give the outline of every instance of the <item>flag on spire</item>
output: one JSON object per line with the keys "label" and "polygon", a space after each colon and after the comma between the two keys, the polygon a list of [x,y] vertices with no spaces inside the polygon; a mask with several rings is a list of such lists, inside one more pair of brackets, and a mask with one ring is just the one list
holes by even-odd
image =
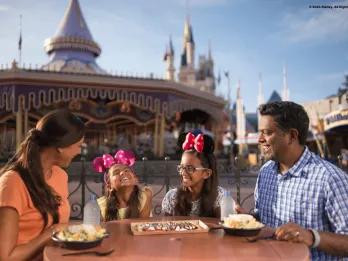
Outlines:
{"label": "flag on spire", "polygon": [[220,70],[217,77],[217,84],[220,85],[221,81],[221,75]]}
{"label": "flag on spire", "polygon": [[21,50],[22,48],[22,35],[20,31],[20,34],[18,44],[18,50]]}
{"label": "flag on spire", "polygon": [[21,52],[22,46],[22,15],[20,15],[20,33],[18,43],[18,50],[20,50]]}

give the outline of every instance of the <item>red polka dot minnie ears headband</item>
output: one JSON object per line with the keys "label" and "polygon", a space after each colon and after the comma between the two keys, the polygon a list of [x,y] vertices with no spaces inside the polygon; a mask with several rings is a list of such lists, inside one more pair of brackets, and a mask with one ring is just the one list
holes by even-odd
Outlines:
{"label": "red polka dot minnie ears headband", "polygon": [[93,167],[96,172],[100,173],[104,173],[104,180],[106,184],[108,179],[107,174],[107,170],[111,168],[114,164],[119,164],[126,165],[130,167],[134,165],[135,163],[135,155],[130,151],[122,150],[118,150],[115,155],[114,158],[112,155],[108,154],[104,154],[104,155],[100,157],[96,157],[93,161]]}
{"label": "red polka dot minnie ears headband", "polygon": [[203,134],[200,134],[196,136],[190,132],[188,134],[187,132],[186,138],[183,144],[182,143],[182,148],[184,151],[189,150],[193,150],[193,149],[200,153],[202,153],[204,148],[204,139]]}

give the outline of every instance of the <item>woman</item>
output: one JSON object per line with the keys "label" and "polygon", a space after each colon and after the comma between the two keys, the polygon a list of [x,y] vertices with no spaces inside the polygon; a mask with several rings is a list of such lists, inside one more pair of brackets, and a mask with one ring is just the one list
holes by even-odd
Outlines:
{"label": "woman", "polygon": [[104,196],[98,199],[98,203],[100,207],[103,220],[106,221],[116,220],[128,218],[145,218],[150,216],[151,212],[152,191],[147,187],[140,189],[138,185],[138,180],[133,169],[131,169],[135,162],[135,156],[131,151],[119,150],[113,158],[110,154],[106,154],[101,157],[96,158],[93,163],[94,169],[98,172],[105,172],[104,177],[106,187],[106,191]]}
{"label": "woman", "polygon": [[64,224],[69,222],[70,208],[68,200],[68,191],[67,174],[62,168],[68,167],[72,159],[80,153],[80,147],[83,142],[85,126],[82,121],[67,110],[58,110],[45,115],[28,134],[15,155],[3,168],[0,173],[0,260],[32,260],[38,257],[42,252],[43,247],[48,243],[53,232]]}
{"label": "woman", "polygon": [[191,133],[187,133],[185,141],[182,146],[184,152],[182,156],[180,165],[178,165],[178,171],[182,181],[181,186],[167,192],[162,202],[162,210],[165,215],[172,215],[189,216],[189,215],[205,217],[220,217],[220,202],[223,195],[223,191],[222,188],[217,186],[218,182],[215,157],[213,153],[214,149],[214,143],[211,136],[200,134],[196,137]]}

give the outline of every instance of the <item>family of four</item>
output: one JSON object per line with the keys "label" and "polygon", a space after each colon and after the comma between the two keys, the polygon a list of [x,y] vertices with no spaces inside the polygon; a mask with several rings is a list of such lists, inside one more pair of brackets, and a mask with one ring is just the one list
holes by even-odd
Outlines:
{"label": "family of four", "polygon": [[[275,237],[280,240],[303,243],[311,248],[312,260],[348,260],[348,174],[309,151],[305,145],[309,124],[308,116],[302,106],[292,102],[275,102],[263,105],[259,109],[261,115],[259,141],[261,151],[267,161],[260,170],[255,189],[255,208],[252,213],[265,225],[275,229]],[[68,198],[67,173],[62,169],[68,167],[72,159],[80,153],[80,148],[84,138],[85,127],[82,121],[67,110],[58,110],[45,115],[29,133],[18,151],[0,171],[0,260],[17,260],[40,259],[44,246],[49,242],[52,232],[58,230],[69,222],[70,210]],[[220,202],[224,191],[219,186],[213,140],[209,135],[188,133],[182,146],[183,150],[180,164],[177,168],[181,178],[180,186],[167,192],[162,203],[162,209],[165,215],[185,216],[220,217]],[[133,166],[135,161],[134,155],[130,151],[119,150],[115,156],[105,155],[94,160],[93,165],[96,171],[104,172],[105,188],[105,195],[98,200],[103,220],[108,221],[127,218],[149,217],[151,213],[152,190],[147,187],[140,188]],[[237,206],[237,211],[243,213],[243,209]]]}

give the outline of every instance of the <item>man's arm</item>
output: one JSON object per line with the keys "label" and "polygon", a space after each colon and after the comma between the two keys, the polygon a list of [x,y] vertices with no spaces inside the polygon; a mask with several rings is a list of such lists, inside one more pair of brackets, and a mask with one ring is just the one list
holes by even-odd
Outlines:
{"label": "man's arm", "polygon": [[318,249],[328,253],[332,255],[341,256],[348,256],[348,235],[335,234],[330,232],[319,232],[320,236],[320,243],[318,247]]}
{"label": "man's arm", "polygon": [[[337,234],[330,232],[319,232],[320,238],[320,242],[317,248],[322,251],[335,256],[348,256],[348,235]],[[292,223],[288,223],[276,229],[275,235],[278,240],[282,240],[306,244],[309,248],[314,244],[314,238],[312,232],[296,224]]]}

